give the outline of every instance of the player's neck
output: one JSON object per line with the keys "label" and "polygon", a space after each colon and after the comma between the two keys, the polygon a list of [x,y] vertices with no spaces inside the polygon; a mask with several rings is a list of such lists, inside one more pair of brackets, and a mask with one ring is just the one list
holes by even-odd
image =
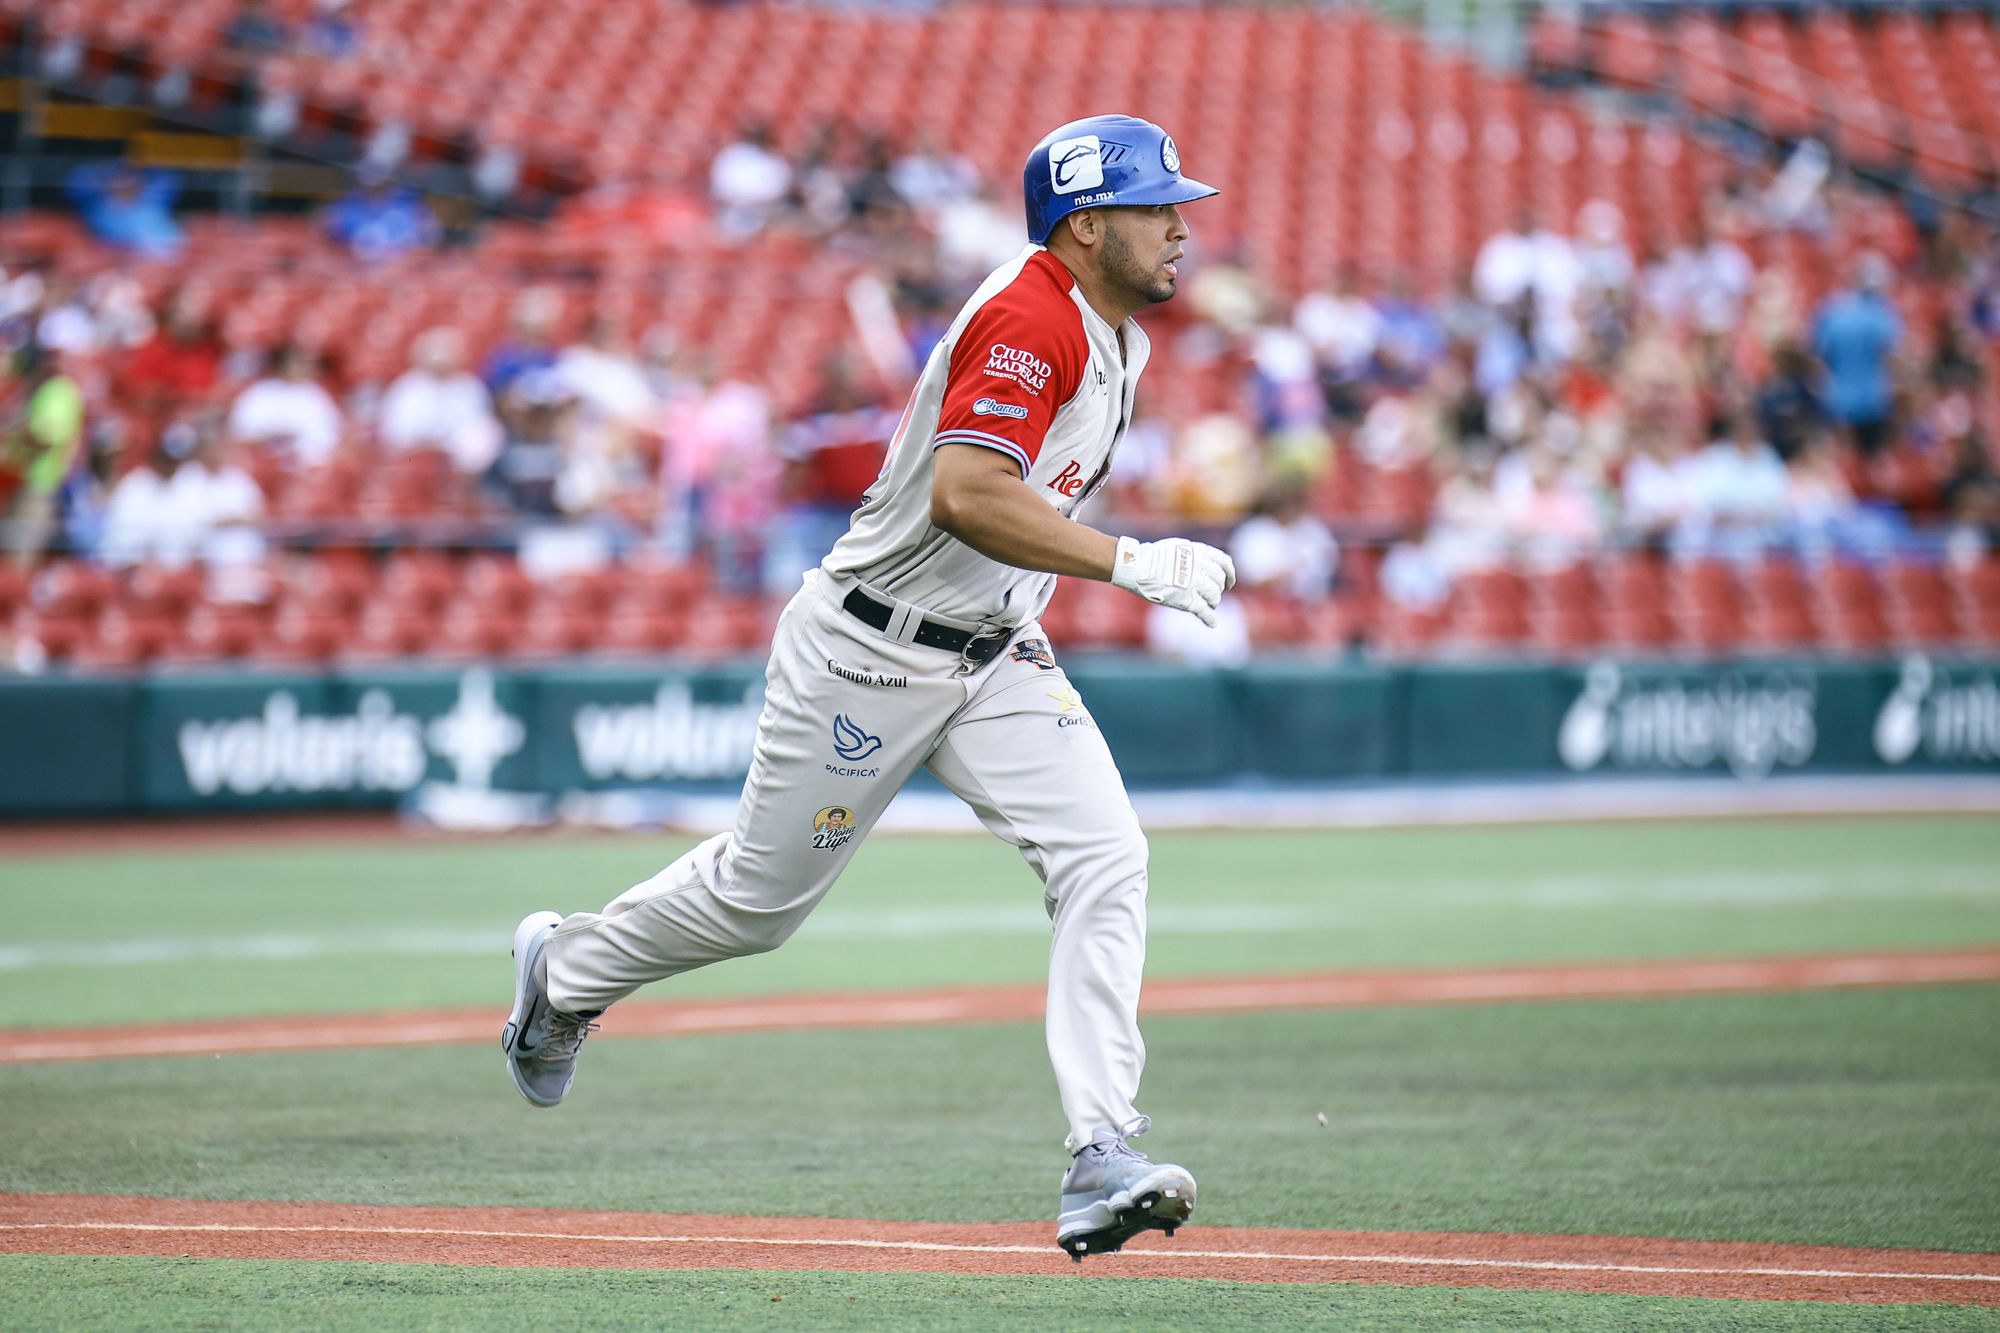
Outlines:
{"label": "player's neck", "polygon": [[1115,294],[1092,274],[1082,262],[1051,247],[1048,252],[1060,262],[1071,275],[1087,304],[1115,330],[1140,308],[1141,302],[1133,302],[1129,296]]}

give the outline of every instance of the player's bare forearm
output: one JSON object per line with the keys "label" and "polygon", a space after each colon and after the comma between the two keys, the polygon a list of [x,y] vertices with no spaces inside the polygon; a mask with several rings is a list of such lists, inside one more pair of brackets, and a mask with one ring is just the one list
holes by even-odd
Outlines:
{"label": "player's bare forearm", "polygon": [[933,524],[987,557],[1013,567],[1102,580],[1110,579],[1117,547],[1116,538],[1063,516],[1031,490],[1008,455],[975,445],[947,444],[935,450],[931,511]]}

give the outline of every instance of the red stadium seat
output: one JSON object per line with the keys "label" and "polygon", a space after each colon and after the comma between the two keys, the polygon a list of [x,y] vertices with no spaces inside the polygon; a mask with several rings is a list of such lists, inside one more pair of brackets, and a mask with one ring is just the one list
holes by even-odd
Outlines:
{"label": "red stadium seat", "polygon": [[316,665],[329,661],[339,652],[353,621],[343,615],[314,609],[296,602],[288,602],[280,607],[267,629],[251,646],[250,657],[260,664]]}
{"label": "red stadium seat", "polygon": [[1881,650],[1888,642],[1888,631],[1882,615],[1880,590],[1873,572],[1861,566],[1830,563],[1819,568],[1815,576],[1814,603],[1825,646],[1838,650],[1863,653]]}
{"label": "red stadium seat", "polygon": [[1454,590],[1442,641],[1452,648],[1475,652],[1505,652],[1520,648],[1528,638],[1527,587],[1521,576],[1510,569],[1496,568],[1469,572],[1460,578]]}
{"label": "red stadium seat", "polygon": [[1744,610],[1743,643],[1746,648],[1761,653],[1778,654],[1808,649],[1818,643],[1819,631],[1814,615],[1807,576],[1796,562],[1786,559],[1767,558],[1748,569],[1744,579]]}
{"label": "red stadium seat", "polygon": [[258,641],[265,620],[261,608],[244,604],[218,604],[205,602],[194,607],[181,623],[177,634],[162,647],[156,657],[160,662],[179,665],[196,665],[240,659],[248,655]]}
{"label": "red stadium seat", "polygon": [[1899,647],[1946,647],[1955,644],[1962,634],[1950,587],[1941,568],[1911,561],[1898,561],[1884,569],[1882,585],[1882,608],[1891,643]]}
{"label": "red stadium seat", "polygon": [[1989,556],[1975,564],[1951,569],[1948,576],[1957,620],[1968,643],[1982,647],[2000,647],[2000,559]]}
{"label": "red stadium seat", "polygon": [[1665,581],[1659,561],[1652,556],[1615,556],[1603,562],[1599,569],[1601,619],[1607,645],[1628,651],[1649,652],[1665,648],[1674,635],[1665,606]]}
{"label": "red stadium seat", "polygon": [[1718,561],[1701,560],[1667,567],[1668,613],[1680,648],[1706,655],[1721,655],[1736,647],[1743,637],[1741,597],[1736,571],[1729,565]]}
{"label": "red stadium seat", "polygon": [[401,660],[421,653],[427,645],[434,627],[429,614],[408,611],[385,602],[370,605],[363,610],[350,633],[343,638],[337,649],[337,658],[351,663],[368,663]]}

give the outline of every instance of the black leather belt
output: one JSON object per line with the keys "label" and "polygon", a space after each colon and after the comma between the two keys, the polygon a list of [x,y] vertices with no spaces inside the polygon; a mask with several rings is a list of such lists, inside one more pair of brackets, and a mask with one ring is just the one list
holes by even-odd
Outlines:
{"label": "black leather belt", "polygon": [[[1012,630],[998,630],[978,635],[927,618],[922,619],[912,639],[914,643],[960,654],[973,664],[983,664],[999,653],[1012,637]],[[845,611],[878,631],[886,631],[894,614],[892,607],[869,596],[858,587],[848,593],[842,604]]]}

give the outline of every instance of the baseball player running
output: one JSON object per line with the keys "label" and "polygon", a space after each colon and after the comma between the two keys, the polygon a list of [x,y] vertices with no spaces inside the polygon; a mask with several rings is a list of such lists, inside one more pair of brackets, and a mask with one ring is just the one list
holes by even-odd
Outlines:
{"label": "baseball player running", "polygon": [[786,608],[775,631],[754,754],[732,831],[711,838],[597,912],[530,914],[514,933],[515,999],[501,1038],[512,1080],[530,1104],[553,1108],[570,1091],[580,1046],[606,1008],[646,984],[728,958],[772,950],[793,934],[834,883],[893,795],[921,764],[972,807],[989,830],[1016,846],[1043,882],[1053,933],[1045,1035],[1066,1117],[1071,1164],[1062,1182],[1057,1243],[1075,1257],[1114,1251],[1144,1229],[1172,1231],[1190,1215],[1197,1187],[1185,1168],[1151,1162],[1128,1145],[1150,1122],[1134,1106],[1145,1055],[1136,1020],[1146,931],[1147,844],[1108,748],[1037,624],[1059,575],[1098,579],[1209,621],[1235,573],[1224,552],[1181,537],[1148,543],[1100,532],[1071,517],[1102,485],[1128,426],[1150,343],[1132,315],[1174,295],[1186,228],[1180,206],[1218,192],[1181,174],[1176,144],[1157,124],[1108,114],[1061,126],[1034,148],[1024,168],[1029,247],[980,285],[930,357],[903,415],[884,466],[843,537]]}

